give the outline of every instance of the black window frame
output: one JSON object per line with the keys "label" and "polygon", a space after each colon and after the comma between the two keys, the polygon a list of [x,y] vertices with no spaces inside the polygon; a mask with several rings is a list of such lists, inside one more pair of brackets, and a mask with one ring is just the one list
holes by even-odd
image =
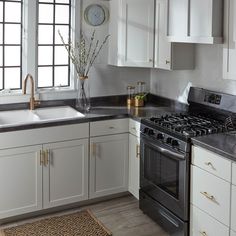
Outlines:
{"label": "black window frame", "polygon": [[[12,90],[21,90],[22,88],[22,57],[23,45],[22,47],[23,41],[23,0],[0,0],[3,4],[3,21],[0,21],[0,24],[2,24],[2,44],[0,44],[0,45],[2,48],[2,65],[0,65],[0,67],[2,70],[2,88],[0,88],[0,92],[1,91],[5,89],[5,69],[8,68],[20,68],[20,87],[16,88],[9,88]],[[6,22],[5,19],[5,4],[6,2],[10,2],[10,3],[14,2],[20,4],[21,4],[21,21],[20,23],[16,22]],[[5,46],[20,46],[20,65],[18,66],[5,66]],[[20,44],[9,44],[5,43],[5,25],[8,24],[16,24],[20,25]]]}
{"label": "black window frame", "polygon": [[[69,3],[57,3],[56,0],[53,0],[53,2],[40,2],[40,0],[37,0],[37,53],[38,51],[39,46],[52,46],[53,53],[52,58],[52,64],[48,65],[39,65],[37,62],[37,76],[38,74],[38,68],[47,67],[52,67],[52,86],[39,87],[38,79],[37,82],[37,89],[48,89],[53,88],[59,86],[55,86],[55,68],[57,67],[68,66],[68,74],[67,85],[62,85],[59,87],[63,88],[67,88],[71,86],[70,74],[71,68],[70,58],[68,56],[68,64],[65,64],[55,65],[55,47],[58,46],[62,46],[63,44],[64,43],[58,44],[56,44],[55,41],[55,30],[56,26],[68,26],[69,28],[68,42],[71,42],[71,35],[72,21],[71,23],[72,5],[71,0],[69,0]],[[38,33],[39,25],[44,25],[53,26],[53,43],[51,44],[39,44],[39,40]],[[39,6],[40,4],[45,5],[53,5],[53,23],[39,23]],[[64,23],[55,23],[56,7],[56,5],[60,5],[69,6],[69,22],[68,24]],[[70,51],[70,45],[68,44],[69,49]]]}

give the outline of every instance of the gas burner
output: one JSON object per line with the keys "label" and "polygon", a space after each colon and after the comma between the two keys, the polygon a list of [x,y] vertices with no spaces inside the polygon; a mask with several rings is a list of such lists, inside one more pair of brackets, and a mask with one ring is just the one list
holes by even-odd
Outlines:
{"label": "gas burner", "polygon": [[224,132],[225,130],[224,124],[218,121],[208,118],[201,116],[194,116],[190,114],[186,113],[181,113],[177,114],[174,114],[158,116],[149,118],[150,119],[145,119],[147,123],[152,123],[156,128],[161,127],[161,128],[169,130],[169,132],[173,133],[177,133],[188,138],[192,137],[205,135],[215,133]]}

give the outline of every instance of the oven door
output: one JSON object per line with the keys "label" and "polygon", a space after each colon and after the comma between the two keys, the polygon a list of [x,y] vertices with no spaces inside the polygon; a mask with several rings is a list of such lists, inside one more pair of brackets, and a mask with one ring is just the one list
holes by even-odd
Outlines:
{"label": "oven door", "polygon": [[156,141],[144,135],[141,135],[141,147],[140,180],[141,190],[143,191],[152,198],[168,209],[183,220],[186,221],[188,220],[189,210],[189,161],[188,154],[184,154],[167,146]]}

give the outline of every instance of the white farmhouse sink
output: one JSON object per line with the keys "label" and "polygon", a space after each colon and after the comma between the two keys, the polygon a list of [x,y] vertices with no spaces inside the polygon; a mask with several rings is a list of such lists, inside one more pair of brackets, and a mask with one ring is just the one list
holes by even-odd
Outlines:
{"label": "white farmhouse sink", "polygon": [[72,119],[81,118],[85,116],[83,114],[68,106],[62,106],[60,107],[55,107],[41,108],[34,110],[34,114],[36,114],[40,119],[41,120],[59,120]]}
{"label": "white farmhouse sink", "polygon": [[32,112],[29,110],[15,110],[11,111],[1,111],[0,114],[0,127],[10,126],[27,124],[31,123],[35,123],[40,122],[40,118]]}
{"label": "white farmhouse sink", "polygon": [[23,125],[39,123],[51,122],[55,121],[71,119],[75,119],[84,117],[84,115],[83,114],[68,106],[63,106],[59,107],[55,107],[41,108],[31,111],[32,110],[20,110],[4,111],[0,112],[0,128],[6,127],[10,127],[18,125]]}

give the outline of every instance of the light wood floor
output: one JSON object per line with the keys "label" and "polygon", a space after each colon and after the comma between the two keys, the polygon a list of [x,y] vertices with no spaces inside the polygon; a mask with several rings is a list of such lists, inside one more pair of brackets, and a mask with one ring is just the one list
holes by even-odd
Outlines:
{"label": "light wood floor", "polygon": [[[74,212],[83,209],[90,209],[94,214],[113,234],[113,236],[168,236],[158,225],[145,215],[141,211],[138,206],[138,201],[130,195],[126,197],[122,197],[83,207],[68,211],[61,212],[60,214],[52,214],[55,215],[59,215],[64,214],[70,212]],[[0,229],[6,227],[18,225],[24,223],[32,222],[33,221],[52,216],[50,215],[45,216],[36,218],[1,226]]]}

